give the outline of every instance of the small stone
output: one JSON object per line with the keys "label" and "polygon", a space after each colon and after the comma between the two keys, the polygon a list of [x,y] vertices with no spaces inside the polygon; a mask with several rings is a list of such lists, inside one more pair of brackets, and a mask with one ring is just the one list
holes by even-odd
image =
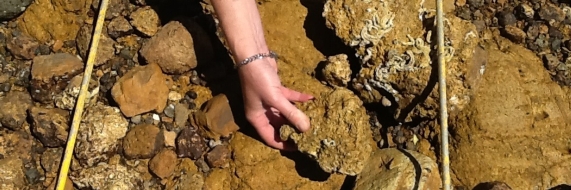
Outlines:
{"label": "small stone", "polygon": [[208,164],[204,159],[201,158],[197,160],[196,159],[195,163],[198,168],[201,172],[206,173],[210,172],[211,169]]}
{"label": "small stone", "polygon": [[142,119],[141,115],[138,115],[131,117],[131,122],[135,124],[139,124],[142,120]]}
{"label": "small stone", "polygon": [[53,99],[53,96],[62,92],[72,78],[83,71],[84,63],[79,59],[77,57],[70,54],[62,53],[57,53],[55,54],[38,56],[34,58],[31,69],[31,88],[30,93],[32,98],[37,101],[44,103],[51,103]]}
{"label": "small stone", "polygon": [[181,74],[195,68],[199,62],[203,62],[207,63],[213,59],[213,49],[208,36],[198,24],[188,18],[183,21],[172,21],[163,26],[150,40],[143,44],[139,52],[141,57],[148,63],[158,63],[163,71],[168,74]]}
{"label": "small stone", "polygon": [[541,19],[549,22],[553,20],[553,21],[560,22],[564,20],[565,18],[565,12],[557,6],[550,3],[545,3],[539,10],[538,14]]}
{"label": "small stone", "polygon": [[558,58],[555,55],[551,54],[544,54],[543,59],[545,67],[550,71],[555,72],[560,64],[560,62]]}
{"label": "small stone", "polygon": [[516,8],[515,10],[517,15],[516,16],[521,19],[528,19],[533,18],[533,17],[535,13],[532,7],[524,3],[520,3]]}
{"label": "small stone", "polygon": [[4,127],[13,130],[19,130],[23,129],[23,125],[27,118],[27,110],[32,104],[32,100],[29,94],[25,92],[13,91],[0,98],[0,114],[0,122],[1,126],[0,127]]}
{"label": "small stone", "polygon": [[0,84],[0,90],[3,92],[9,92],[11,89],[12,85],[9,83],[4,83]]}
{"label": "small stone", "polygon": [[175,115],[175,106],[172,104],[168,104],[170,105],[166,107],[164,111],[164,114],[168,117],[173,118]]}
{"label": "small stone", "polygon": [[128,20],[121,16],[117,17],[110,21],[111,22],[107,25],[107,29],[109,36],[115,39],[124,36],[131,34],[133,32],[133,28],[130,24]]}
{"label": "small stone", "polygon": [[467,0],[467,4],[471,6],[469,7],[478,8],[483,5],[484,5],[484,0]]}
{"label": "small stone", "polygon": [[153,174],[154,174],[160,178],[163,179],[167,178],[172,175],[177,165],[177,157],[176,153],[172,150],[168,149],[164,149],[153,157],[149,162],[149,168]]}
{"label": "small stone", "polygon": [[162,132],[164,133],[165,142],[165,146],[170,147],[175,147],[176,145],[176,141],[177,133],[173,131],[166,131]]}
{"label": "small stone", "polygon": [[191,99],[196,99],[198,96],[199,95],[195,92],[191,90],[189,91],[188,91],[185,93],[186,97],[190,98]]}
{"label": "small stone", "polygon": [[191,121],[194,126],[198,126],[200,130],[210,138],[213,139],[218,139],[221,137],[229,137],[233,133],[239,129],[238,125],[235,123],[232,111],[227,98],[224,94],[219,94],[208,101],[205,106],[203,110],[194,112]]}
{"label": "small stone", "polygon": [[199,76],[195,75],[194,75],[192,76],[191,76],[190,80],[192,84],[199,85],[201,84],[201,80]]}
{"label": "small stone", "polygon": [[178,101],[182,99],[183,98],[181,94],[175,91],[171,91],[170,93],[169,91],[168,98],[171,101]]}
{"label": "small stone", "polygon": [[37,55],[36,52],[39,47],[40,44],[33,38],[23,34],[21,35],[15,36],[10,39],[7,44],[7,48],[16,58],[20,59],[24,59],[28,60],[32,59]]}
{"label": "small stone", "polygon": [[123,151],[126,157],[130,159],[145,159],[152,158],[158,150],[162,148],[164,144],[164,136],[161,131],[158,127],[154,125],[145,124],[141,124],[134,127],[126,133],[127,134],[123,140]]}
{"label": "small stone", "polygon": [[521,43],[525,42],[526,37],[526,33],[521,29],[515,26],[509,25],[503,29],[503,31],[508,39],[509,39],[516,43]]}
{"label": "small stone", "polygon": [[179,104],[181,103],[175,105],[175,124],[177,128],[181,128],[185,127],[188,121],[189,115],[191,112],[188,108],[188,106],[183,104]]}
{"label": "small stone", "polygon": [[158,14],[149,6],[144,6],[131,13],[130,17],[131,21],[130,22],[133,27],[143,34],[148,37],[153,36],[156,34],[159,29],[160,22]]}
{"label": "small stone", "polygon": [[31,125],[31,131],[34,136],[40,140],[44,146],[49,147],[59,147],[63,146],[67,142],[69,127],[69,121],[70,115],[68,111],[60,109],[54,108],[49,108],[33,107],[29,109],[29,114],[32,120]]}
{"label": "small stone", "polygon": [[231,152],[229,148],[227,146],[223,145],[219,145],[219,146],[214,147],[211,151],[207,153],[206,158],[207,163],[208,163],[211,168],[224,168],[229,166],[229,164],[231,157]]}
{"label": "small stone", "polygon": [[[100,37],[97,53],[94,64],[95,66],[99,66],[110,60],[115,54],[115,50],[114,46],[116,42],[107,35],[106,27],[105,29]],[[83,59],[83,60],[87,60],[88,52],[91,42],[93,29],[93,25],[89,24],[86,24],[81,27],[76,36],[77,50],[79,54]]]}
{"label": "small stone", "polygon": [[513,11],[507,10],[503,10],[505,11],[500,12],[498,16],[498,21],[501,26],[515,25],[517,21],[516,17],[515,16],[512,12]]}
{"label": "small stone", "polygon": [[23,161],[20,159],[11,157],[7,157],[9,158],[0,159],[0,182],[2,189],[18,189],[22,187],[26,186],[25,176],[23,171],[24,165]]}
{"label": "small stone", "polygon": [[207,146],[204,140],[197,132],[194,128],[184,128],[179,134],[176,140],[177,151],[178,157],[189,158],[195,160],[201,157],[207,150]]}
{"label": "small stone", "polygon": [[4,1],[0,1],[0,12],[0,21],[6,21],[11,20],[17,17],[23,13],[26,9],[33,1],[34,0],[2,0]]}
{"label": "small stone", "polygon": [[[83,74],[74,76],[65,89],[61,93],[54,96],[55,103],[56,107],[63,109],[70,110],[70,111],[74,109],[76,105],[76,101],[79,95],[82,81],[83,81]],[[98,81],[92,78],[91,77],[88,87],[88,93],[86,97],[85,96],[84,107],[86,108],[94,104],[97,100],[98,95],[100,86]]]}

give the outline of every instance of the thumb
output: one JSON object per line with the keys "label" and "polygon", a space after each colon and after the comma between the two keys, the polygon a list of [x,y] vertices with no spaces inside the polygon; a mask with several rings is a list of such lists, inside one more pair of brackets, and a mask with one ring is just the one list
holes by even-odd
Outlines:
{"label": "thumb", "polygon": [[271,106],[277,109],[285,118],[289,120],[289,122],[293,124],[299,131],[304,132],[308,130],[309,130],[310,126],[309,118],[300,110],[292,104],[284,97],[282,97],[276,102]]}

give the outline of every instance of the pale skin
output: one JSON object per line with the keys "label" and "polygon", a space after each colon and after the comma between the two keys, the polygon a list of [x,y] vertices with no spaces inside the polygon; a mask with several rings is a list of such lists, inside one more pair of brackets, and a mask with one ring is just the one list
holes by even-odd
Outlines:
{"label": "pale skin", "polygon": [[[314,98],[311,95],[293,90],[282,86],[281,82],[277,73],[278,69],[275,59],[266,58],[259,59],[239,68],[238,71],[242,88],[246,118],[251,123],[258,133],[263,141],[269,146],[277,149],[286,150],[290,150],[294,149],[292,146],[281,141],[277,132],[280,126],[286,123],[290,123],[296,127],[299,131],[304,132],[310,128],[309,118],[305,114],[292,104],[292,102],[305,102]],[[267,53],[269,50],[265,40],[262,24],[255,0],[211,0],[212,3],[226,37],[230,50],[237,62],[259,53]]]}

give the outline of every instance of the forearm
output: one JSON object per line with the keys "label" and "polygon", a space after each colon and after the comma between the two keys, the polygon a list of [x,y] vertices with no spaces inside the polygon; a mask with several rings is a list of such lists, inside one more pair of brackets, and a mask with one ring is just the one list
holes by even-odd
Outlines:
{"label": "forearm", "polygon": [[238,61],[244,60],[246,58],[259,53],[268,53],[268,48],[264,37],[262,24],[255,0],[211,0],[212,3],[226,37],[230,50],[234,54],[234,58]]}

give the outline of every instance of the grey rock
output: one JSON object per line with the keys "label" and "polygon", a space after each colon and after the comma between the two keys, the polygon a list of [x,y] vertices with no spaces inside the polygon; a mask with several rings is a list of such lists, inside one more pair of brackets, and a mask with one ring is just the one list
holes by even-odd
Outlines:
{"label": "grey rock", "polygon": [[0,21],[10,20],[13,19],[19,15],[26,10],[26,8],[30,5],[33,0],[4,0],[0,1]]}

